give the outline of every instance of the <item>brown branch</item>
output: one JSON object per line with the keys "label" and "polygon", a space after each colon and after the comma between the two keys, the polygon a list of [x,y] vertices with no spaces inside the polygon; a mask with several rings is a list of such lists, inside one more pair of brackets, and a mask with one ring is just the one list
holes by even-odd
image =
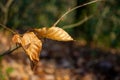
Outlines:
{"label": "brown branch", "polygon": [[13,33],[13,34],[17,34],[17,32],[16,32],[4,25],[0,23],[0,27],[1,26],[5,29]]}
{"label": "brown branch", "polygon": [[13,52],[17,49],[21,47],[22,46],[19,46],[11,50],[9,50],[1,54],[0,53],[0,57],[11,54]]}

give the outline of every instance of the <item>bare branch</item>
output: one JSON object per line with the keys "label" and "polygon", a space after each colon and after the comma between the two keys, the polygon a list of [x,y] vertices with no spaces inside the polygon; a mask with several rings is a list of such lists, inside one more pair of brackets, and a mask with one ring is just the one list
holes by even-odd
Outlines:
{"label": "bare branch", "polygon": [[19,46],[11,50],[9,50],[1,54],[0,53],[0,57],[10,54],[17,49],[21,47],[22,46]]}
{"label": "bare branch", "polygon": [[69,10],[60,17],[53,25],[54,26],[56,26],[65,15],[66,17],[66,15],[74,10],[87,5],[98,2],[99,1],[103,1],[101,0],[96,0],[89,2],[79,6],[73,8]]}
{"label": "bare branch", "polygon": [[13,34],[17,34],[17,32],[16,32],[4,25],[0,23],[0,26],[9,31],[13,33]]}
{"label": "bare branch", "polygon": [[86,17],[82,20],[74,24],[64,26],[61,28],[65,29],[77,27],[79,25],[80,26],[81,25],[93,17],[94,16],[88,16],[90,17]]}

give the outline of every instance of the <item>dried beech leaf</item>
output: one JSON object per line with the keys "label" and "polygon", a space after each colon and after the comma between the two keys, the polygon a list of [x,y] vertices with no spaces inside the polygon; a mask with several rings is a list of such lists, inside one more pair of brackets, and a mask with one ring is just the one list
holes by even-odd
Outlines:
{"label": "dried beech leaf", "polygon": [[16,34],[12,37],[12,41],[15,43],[21,43],[21,37],[17,34]]}
{"label": "dried beech leaf", "polygon": [[74,39],[67,33],[67,32],[62,29],[58,27],[52,27],[48,28],[44,28],[38,29],[34,29],[35,32],[39,38],[42,37],[48,38],[53,40],[64,41],[70,41]]}
{"label": "dried beech leaf", "polygon": [[29,57],[31,61],[35,63],[39,61],[39,55],[42,47],[42,43],[41,40],[38,39],[36,35],[32,32],[27,32],[29,33],[25,33],[23,36],[23,37],[18,36],[20,35],[14,35],[12,40],[14,41],[12,42],[20,43],[26,52],[26,53]]}

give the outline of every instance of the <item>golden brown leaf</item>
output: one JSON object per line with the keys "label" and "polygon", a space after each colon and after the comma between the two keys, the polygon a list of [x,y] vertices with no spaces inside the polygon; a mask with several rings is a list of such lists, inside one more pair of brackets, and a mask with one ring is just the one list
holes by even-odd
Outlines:
{"label": "golden brown leaf", "polygon": [[48,38],[53,40],[64,41],[69,41],[73,40],[73,39],[67,32],[62,29],[58,27],[52,27],[48,28],[44,28],[38,29],[34,29],[35,32],[39,38],[41,37]]}
{"label": "golden brown leaf", "polygon": [[14,35],[12,40],[14,41],[12,42],[20,43],[28,56],[29,56],[30,60],[34,63],[38,62],[39,60],[39,55],[42,47],[42,43],[41,40],[38,39],[36,35],[32,32],[27,32],[29,33],[26,33],[22,36],[24,37],[20,37],[18,34]]}
{"label": "golden brown leaf", "polygon": [[21,43],[21,38],[19,34],[15,34],[12,38],[12,41],[15,43]]}

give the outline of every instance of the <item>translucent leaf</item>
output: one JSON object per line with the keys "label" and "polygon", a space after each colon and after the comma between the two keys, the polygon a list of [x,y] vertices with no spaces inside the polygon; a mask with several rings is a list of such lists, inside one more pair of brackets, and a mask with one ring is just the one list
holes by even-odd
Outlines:
{"label": "translucent leaf", "polygon": [[13,39],[13,43],[14,42],[21,44],[26,53],[29,57],[32,62],[35,63],[39,61],[39,55],[42,47],[42,43],[41,40],[38,39],[36,35],[32,32],[27,32],[29,33],[26,33],[21,37],[17,34],[13,36],[12,41]]}
{"label": "translucent leaf", "polygon": [[15,43],[21,43],[21,39],[20,35],[16,34],[12,37],[12,41]]}
{"label": "translucent leaf", "polygon": [[58,27],[52,27],[48,28],[44,28],[38,29],[34,29],[35,32],[39,38],[41,37],[48,38],[53,40],[64,41],[69,41],[73,40],[73,39],[67,32],[62,29]]}

